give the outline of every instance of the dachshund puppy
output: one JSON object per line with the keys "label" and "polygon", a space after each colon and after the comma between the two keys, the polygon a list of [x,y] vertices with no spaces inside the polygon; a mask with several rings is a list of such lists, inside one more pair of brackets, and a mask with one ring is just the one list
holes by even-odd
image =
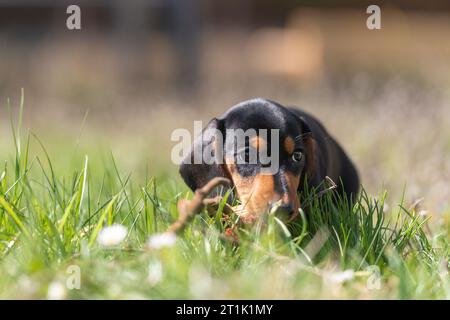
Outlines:
{"label": "dachshund puppy", "polygon": [[289,215],[291,221],[298,214],[302,192],[306,182],[308,186],[320,189],[326,176],[330,177],[338,186],[336,190],[350,199],[355,196],[359,189],[359,180],[357,170],[342,148],[329,134],[320,122],[312,116],[298,109],[285,107],[275,102],[264,99],[252,99],[235,105],[219,118],[212,119],[203,130],[201,135],[195,140],[189,152],[180,165],[180,174],[188,186],[193,190],[201,188],[214,177],[226,177],[232,182],[234,195],[240,202],[241,215],[247,223],[253,221],[263,213],[271,210],[273,206]]}

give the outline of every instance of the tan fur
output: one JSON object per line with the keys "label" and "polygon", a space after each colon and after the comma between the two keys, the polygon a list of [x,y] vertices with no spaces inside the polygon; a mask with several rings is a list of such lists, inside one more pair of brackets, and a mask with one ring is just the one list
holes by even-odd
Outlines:
{"label": "tan fur", "polygon": [[265,150],[267,146],[267,143],[265,139],[261,137],[257,136],[253,137],[252,137],[250,141],[250,145],[254,148],[258,150]]}
{"label": "tan fur", "polygon": [[268,210],[269,206],[276,200],[280,199],[280,195],[275,192],[275,188],[274,177],[270,175],[264,175],[260,174],[256,176],[246,177],[242,177],[237,171],[236,165],[228,158],[225,167],[228,174],[232,180],[238,197],[241,202],[242,214],[244,219],[248,221],[252,221],[260,215]]}
{"label": "tan fur", "polygon": [[295,142],[290,136],[286,137],[283,144],[284,146],[285,151],[290,155],[294,152],[295,148]]}

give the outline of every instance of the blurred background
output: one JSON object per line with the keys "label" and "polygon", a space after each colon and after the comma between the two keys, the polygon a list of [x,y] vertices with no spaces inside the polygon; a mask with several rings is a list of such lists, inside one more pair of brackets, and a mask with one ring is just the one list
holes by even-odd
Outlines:
{"label": "blurred background", "polygon": [[[177,128],[193,129],[193,120],[208,121],[242,100],[257,97],[269,98],[282,104],[298,106],[317,116],[341,143],[357,165],[367,192],[376,194],[387,188],[394,207],[405,188],[409,203],[423,198],[423,207],[434,215],[449,211],[450,185],[450,2],[443,0],[422,1],[418,0],[378,1],[215,0],[115,0],[58,1],[46,0],[0,0],[0,158],[2,162],[12,154],[7,97],[14,111],[19,103],[21,88],[25,90],[24,124],[44,142],[51,156],[58,159],[57,170],[67,170],[72,164],[81,167],[83,153],[99,161],[111,150],[121,170],[160,176],[178,181],[177,168],[170,160],[170,151],[175,143],[170,140],[170,133]],[[66,29],[67,7],[72,3],[81,7],[81,30]],[[381,7],[381,30],[368,30],[366,9],[372,3]]]}

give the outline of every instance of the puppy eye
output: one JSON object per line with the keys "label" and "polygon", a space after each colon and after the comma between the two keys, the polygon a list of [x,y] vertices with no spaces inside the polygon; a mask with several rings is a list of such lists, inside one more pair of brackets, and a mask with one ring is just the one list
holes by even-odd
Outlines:
{"label": "puppy eye", "polygon": [[246,163],[248,160],[249,156],[249,152],[248,148],[245,149],[240,151],[237,156],[239,161],[242,163]]}
{"label": "puppy eye", "polygon": [[299,151],[295,151],[292,156],[292,160],[295,162],[300,162],[303,158],[303,153]]}

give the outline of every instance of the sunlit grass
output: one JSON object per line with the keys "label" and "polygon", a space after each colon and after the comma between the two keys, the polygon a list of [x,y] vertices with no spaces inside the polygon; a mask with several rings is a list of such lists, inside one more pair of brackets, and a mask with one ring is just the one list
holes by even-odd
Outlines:
{"label": "sunlit grass", "polygon": [[[146,244],[150,236],[163,232],[178,215],[176,205],[179,199],[193,196],[186,187],[173,178],[137,177],[121,171],[112,154],[79,155],[79,162],[66,161],[67,156],[50,154],[38,136],[23,132],[21,123],[23,106],[22,99],[18,121],[11,120],[11,130],[14,147],[0,172],[0,298],[203,298],[208,299],[227,298],[450,298],[448,271],[449,246],[447,225],[431,226],[428,216],[419,214],[414,206],[409,206],[401,199],[389,210],[384,203],[390,192],[386,191],[375,197],[362,191],[353,205],[329,192],[319,196],[312,189],[302,195],[303,207],[298,221],[286,225],[280,217],[268,215],[252,227],[239,225],[235,216],[226,217],[221,213],[211,217],[205,212],[194,219],[175,243],[149,250]],[[104,246],[96,240],[104,228],[116,224],[125,226],[128,232],[124,241],[112,246]],[[79,290],[65,286],[71,278],[71,266],[79,267],[81,278]],[[62,173],[54,169],[56,164],[65,168]],[[31,146],[40,149],[39,153],[31,154]],[[229,237],[230,228],[238,244]],[[93,155],[103,161],[89,161]]]}

